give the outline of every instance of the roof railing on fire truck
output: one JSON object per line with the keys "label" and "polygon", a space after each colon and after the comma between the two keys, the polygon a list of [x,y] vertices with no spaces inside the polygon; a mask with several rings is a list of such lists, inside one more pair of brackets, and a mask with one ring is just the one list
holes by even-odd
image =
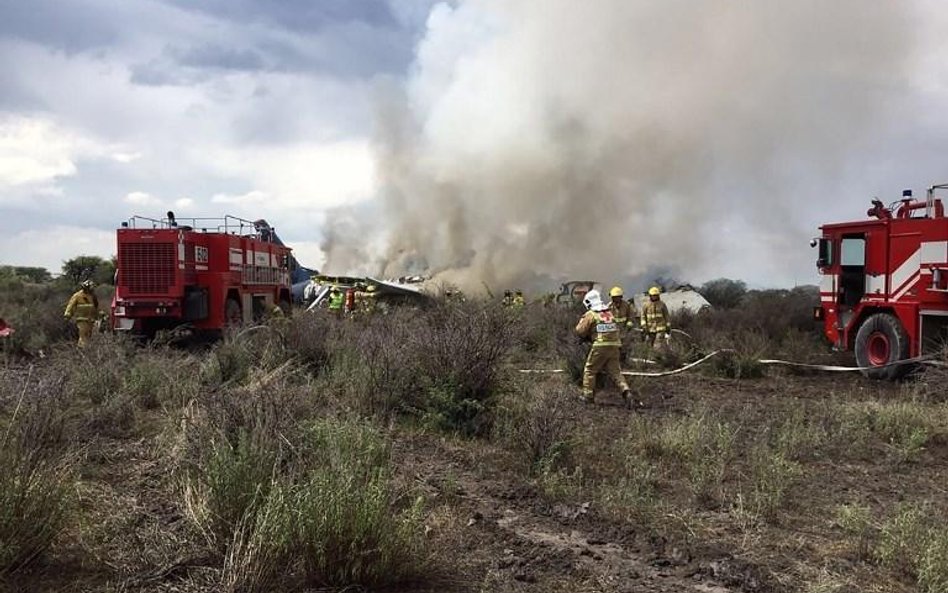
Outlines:
{"label": "roof railing on fire truck", "polygon": [[931,218],[934,210],[935,210],[935,191],[937,190],[948,189],[948,184],[937,184],[929,187],[927,191],[926,208],[926,213],[927,217]]}
{"label": "roof railing on fire truck", "polygon": [[228,234],[257,239],[269,242],[273,241],[274,229],[268,225],[264,226],[254,222],[231,215],[226,215],[221,218],[193,217],[178,219],[173,212],[169,211],[165,218],[158,219],[136,215],[129,218],[129,220],[122,223],[122,228],[141,229],[176,229],[200,231],[205,233],[212,232]]}

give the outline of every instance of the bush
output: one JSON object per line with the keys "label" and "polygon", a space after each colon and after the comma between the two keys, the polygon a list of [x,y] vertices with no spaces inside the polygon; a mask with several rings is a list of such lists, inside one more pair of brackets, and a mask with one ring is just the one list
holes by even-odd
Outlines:
{"label": "bush", "polygon": [[422,573],[426,560],[420,500],[404,505],[402,493],[395,490],[388,444],[378,431],[359,421],[321,420],[310,426],[301,412],[271,391],[221,393],[196,404],[187,436],[184,496],[189,518],[204,533],[211,550],[224,559],[222,586],[225,590],[262,591],[301,579],[315,586],[380,586],[410,579]]}
{"label": "bush", "polygon": [[880,529],[879,538],[874,555],[880,564],[903,573],[914,578],[919,586],[919,590],[925,593],[943,593],[948,585],[948,526],[935,523],[935,518],[941,519],[929,505],[904,504],[899,506],[894,515],[884,522]]}
{"label": "bush", "polygon": [[761,519],[767,519],[772,518],[778,509],[782,507],[791,488],[796,480],[802,473],[801,467],[795,462],[785,457],[782,452],[773,450],[762,444],[751,451],[751,468],[750,483],[751,487],[748,499],[752,512]]}
{"label": "bush", "polygon": [[693,496],[699,504],[712,505],[723,499],[723,484],[727,470],[733,458],[737,429],[721,420],[710,411],[698,408],[692,415],[681,418],[665,420],[653,425],[644,419],[634,418],[627,439],[628,447],[633,452],[638,451],[653,459],[666,459],[683,467]]}
{"label": "bush", "polygon": [[333,348],[334,354],[330,362],[335,387],[354,394],[357,408],[384,413],[398,412],[419,418],[428,426],[469,435],[484,435],[490,427],[494,401],[502,382],[502,364],[514,345],[517,319],[509,312],[489,303],[467,303],[437,306],[421,315],[413,311],[398,311],[386,316],[377,316],[352,330],[342,332]]}
{"label": "bush", "polygon": [[836,511],[836,524],[849,535],[856,538],[856,553],[858,559],[867,560],[870,556],[871,546],[875,532],[869,507],[857,505],[840,505]]}
{"label": "bush", "polygon": [[568,395],[559,391],[552,391],[533,385],[505,399],[499,409],[499,419],[495,432],[510,445],[511,449],[522,454],[531,472],[537,472],[542,464],[549,468],[560,464],[569,453],[571,436],[571,424],[567,412]]}
{"label": "bush", "polygon": [[62,391],[62,379],[54,378],[26,382],[0,442],[0,465],[4,468],[0,475],[0,575],[7,576],[28,567],[45,553],[68,522],[73,505],[72,471],[73,465],[71,457],[59,447],[61,443],[63,415],[59,395]]}
{"label": "bush", "polygon": [[322,421],[314,427],[312,445],[319,461],[296,489],[293,504],[297,521],[297,545],[300,550],[304,575],[311,585],[341,587],[359,586],[371,588],[393,584],[417,577],[423,572],[426,557],[421,518],[421,499],[398,511],[399,497],[393,488],[388,446],[376,430],[355,422]]}
{"label": "bush", "polygon": [[868,402],[843,406],[840,412],[840,422],[839,435],[844,443],[853,445],[856,450],[866,445],[873,438],[880,440],[888,446],[897,462],[911,461],[919,455],[930,439],[934,429],[931,416],[925,406],[913,401],[897,401],[895,402]]}

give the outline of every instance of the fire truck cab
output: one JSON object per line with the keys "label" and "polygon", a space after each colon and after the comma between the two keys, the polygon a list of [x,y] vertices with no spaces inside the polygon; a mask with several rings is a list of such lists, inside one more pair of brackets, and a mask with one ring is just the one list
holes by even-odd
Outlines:
{"label": "fire truck cab", "polygon": [[869,220],[822,225],[822,236],[812,241],[812,246],[818,248],[817,266],[822,277],[820,285],[821,306],[815,311],[816,318],[823,321],[825,334],[837,350],[853,350],[858,364],[866,376],[881,379],[896,379],[909,370],[909,365],[895,363],[939,350],[946,342],[948,323],[948,223],[942,202],[935,194],[941,190],[948,189],[948,185],[936,185],[928,189],[926,201],[914,201],[911,190],[903,191],[903,199],[887,207],[876,198],[867,213]]}
{"label": "fire truck cab", "polygon": [[256,223],[230,216],[219,219],[195,218],[178,221],[170,211],[165,219],[156,219],[134,216],[117,230],[117,257],[116,290],[111,309],[113,329],[151,337],[156,331],[186,325],[198,331],[215,331],[259,319],[271,313],[275,304],[289,313],[291,300],[290,276],[291,250],[276,241],[274,231],[261,220]]}

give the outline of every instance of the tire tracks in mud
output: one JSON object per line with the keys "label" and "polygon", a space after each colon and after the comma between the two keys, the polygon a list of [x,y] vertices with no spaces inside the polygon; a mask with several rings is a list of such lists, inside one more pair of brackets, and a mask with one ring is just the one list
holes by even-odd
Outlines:
{"label": "tire tracks in mud", "polygon": [[634,531],[599,518],[587,502],[581,505],[549,504],[527,483],[508,477],[468,451],[440,441],[433,456],[430,441],[421,446],[428,451],[412,451],[419,482],[429,484],[447,480],[457,484],[457,500],[453,507],[467,519],[459,538],[478,542],[470,545],[478,557],[478,571],[485,572],[479,591],[542,591],[676,593],[735,593],[755,588],[722,584],[733,571],[726,560],[698,562],[674,548],[667,554],[646,543],[640,543]]}

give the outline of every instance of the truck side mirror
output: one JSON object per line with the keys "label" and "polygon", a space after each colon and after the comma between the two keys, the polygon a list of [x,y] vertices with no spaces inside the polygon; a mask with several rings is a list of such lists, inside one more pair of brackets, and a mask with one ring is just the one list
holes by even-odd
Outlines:
{"label": "truck side mirror", "polygon": [[825,238],[821,238],[814,241],[814,247],[818,247],[818,252],[817,267],[822,268],[828,267],[832,265],[832,245],[831,241]]}

